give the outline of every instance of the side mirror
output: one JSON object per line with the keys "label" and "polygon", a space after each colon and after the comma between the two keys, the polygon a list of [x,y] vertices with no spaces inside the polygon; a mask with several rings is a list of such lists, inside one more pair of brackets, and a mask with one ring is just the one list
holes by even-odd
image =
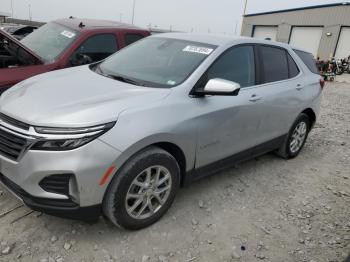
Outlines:
{"label": "side mirror", "polygon": [[204,89],[200,94],[205,95],[209,95],[228,96],[237,96],[239,92],[241,87],[239,83],[234,82],[222,79],[215,78],[217,79],[213,79],[209,80]]}

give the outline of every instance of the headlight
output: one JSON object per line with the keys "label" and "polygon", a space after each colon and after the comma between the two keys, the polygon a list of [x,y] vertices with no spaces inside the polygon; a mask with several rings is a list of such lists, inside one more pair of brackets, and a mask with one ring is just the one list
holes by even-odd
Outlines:
{"label": "headlight", "polygon": [[59,151],[72,150],[82,146],[92,141],[106,132],[112,128],[115,124],[115,122],[106,124],[92,127],[80,128],[62,128],[40,127],[35,127],[36,132],[45,135],[40,139],[31,147],[31,150],[36,150]]}

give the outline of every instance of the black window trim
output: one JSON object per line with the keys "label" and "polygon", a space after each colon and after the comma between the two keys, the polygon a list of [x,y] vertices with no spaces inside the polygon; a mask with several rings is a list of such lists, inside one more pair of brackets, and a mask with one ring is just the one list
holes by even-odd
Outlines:
{"label": "black window trim", "polygon": [[195,96],[196,94],[196,90],[204,87],[202,82],[203,82],[208,72],[215,64],[222,57],[227,53],[236,48],[244,46],[251,46],[253,49],[254,56],[255,70],[255,84],[251,86],[243,87],[241,88],[243,89],[247,89],[249,88],[258,86],[258,77],[260,80],[261,76],[261,70],[259,66],[258,65],[258,53],[257,44],[255,43],[242,43],[244,44],[239,44],[232,46],[228,48],[217,57],[209,66],[206,70],[201,76],[195,84],[193,88],[191,90],[189,94],[191,96]]}
{"label": "black window trim", "polygon": [[[293,78],[298,76],[299,75],[301,71],[298,65],[295,60],[292,56],[288,51],[287,49],[285,53],[287,58],[288,74],[289,78],[287,79],[293,79]],[[298,74],[296,76],[292,77],[291,76],[291,72],[290,68],[289,57],[293,60],[292,61],[295,65],[298,71]]]}

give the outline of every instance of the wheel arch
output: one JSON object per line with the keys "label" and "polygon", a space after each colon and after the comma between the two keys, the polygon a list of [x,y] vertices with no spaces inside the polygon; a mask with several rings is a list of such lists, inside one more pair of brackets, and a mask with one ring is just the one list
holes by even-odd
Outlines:
{"label": "wheel arch", "polygon": [[300,113],[304,113],[305,114],[310,118],[311,122],[311,127],[313,127],[315,125],[316,121],[316,115],[313,109],[312,108],[308,108],[304,110]]}
{"label": "wheel arch", "polygon": [[[191,153],[187,150],[187,154],[185,153],[187,148],[183,148],[183,146],[189,148],[186,144],[182,146],[176,143],[175,143],[173,139],[145,139],[134,144],[127,149],[122,152],[121,156],[117,159],[115,163],[118,168],[113,176],[117,174],[120,169],[122,169],[129,159],[146,149],[152,147],[157,147],[164,150],[170,154],[175,158],[179,165],[180,169],[180,180],[181,186],[184,186],[186,182],[187,169],[193,165],[194,165],[194,161],[195,147]],[[113,180],[111,179],[109,183]]]}
{"label": "wheel arch", "polygon": [[160,148],[166,151],[174,157],[178,163],[180,168],[180,182],[181,186],[183,186],[185,182],[186,174],[186,167],[187,163],[186,162],[186,158],[184,153],[182,149],[177,145],[173,143],[169,142],[161,142],[150,145],[151,146],[155,146]]}

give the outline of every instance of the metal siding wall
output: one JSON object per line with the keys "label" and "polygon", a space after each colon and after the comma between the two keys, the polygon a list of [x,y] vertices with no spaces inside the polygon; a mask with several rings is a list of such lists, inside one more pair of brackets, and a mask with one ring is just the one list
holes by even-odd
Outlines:
{"label": "metal siding wall", "polygon": [[[339,6],[323,8],[318,8],[305,10],[286,12],[272,14],[252,16],[250,17],[244,17],[242,28],[242,36],[252,36],[252,29],[254,25],[272,25],[279,26],[279,30],[277,39],[282,42],[288,42],[292,26],[323,26],[324,28],[319,50],[320,59],[329,59],[330,54],[334,54],[340,31],[340,26],[350,26],[350,5],[345,5],[343,6]],[[327,32],[333,33],[331,37],[326,36]]]}
{"label": "metal siding wall", "polygon": [[278,28],[277,39],[277,41],[283,42],[288,44],[292,26],[289,24],[282,23],[284,24],[280,24]]}
{"label": "metal siding wall", "polygon": [[253,36],[253,34],[254,26],[252,25],[245,25],[247,26],[242,27],[242,34],[240,35],[245,36],[249,36],[249,37]]}
{"label": "metal siding wall", "polygon": [[[329,26],[324,28],[323,33],[320,44],[319,51],[319,55],[321,59],[330,59],[334,56],[336,47],[340,33],[341,27],[340,25],[336,25],[332,26]],[[328,37],[326,33],[330,33],[333,35],[329,37]]]}

